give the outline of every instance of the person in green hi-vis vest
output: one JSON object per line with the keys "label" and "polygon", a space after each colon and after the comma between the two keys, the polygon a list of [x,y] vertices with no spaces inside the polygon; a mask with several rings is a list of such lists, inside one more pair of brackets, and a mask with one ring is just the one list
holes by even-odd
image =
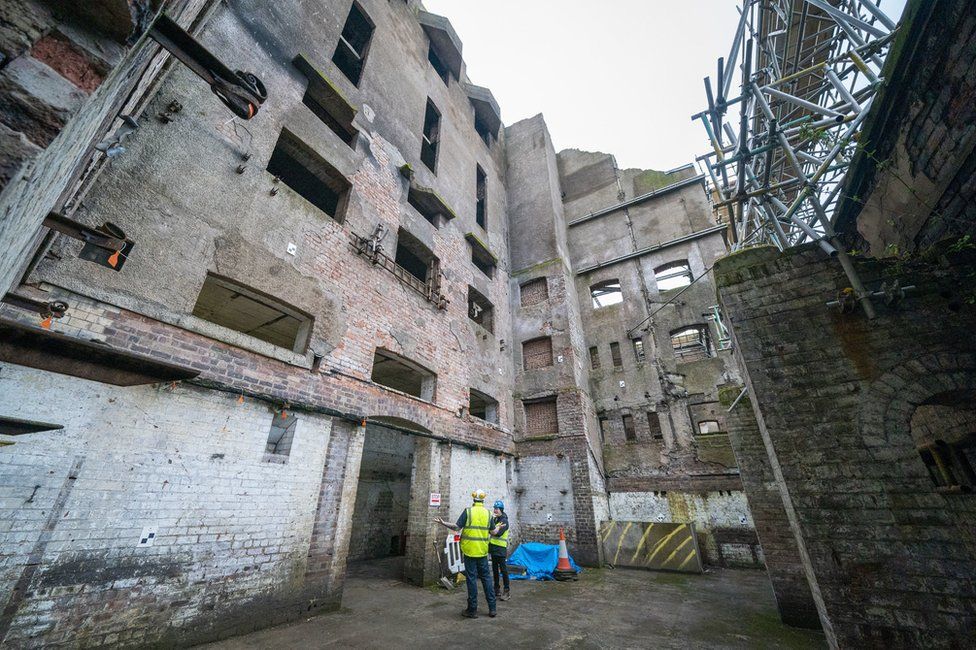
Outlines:
{"label": "person in green hi-vis vest", "polygon": [[460,547],[464,562],[468,596],[467,609],[462,612],[462,616],[469,618],[477,618],[477,582],[480,578],[489,608],[489,617],[496,617],[496,604],[495,593],[490,579],[488,562],[490,513],[484,505],[487,495],[484,490],[479,489],[472,492],[473,504],[462,513],[454,525],[440,518],[435,519],[436,522],[452,530],[461,531]]}

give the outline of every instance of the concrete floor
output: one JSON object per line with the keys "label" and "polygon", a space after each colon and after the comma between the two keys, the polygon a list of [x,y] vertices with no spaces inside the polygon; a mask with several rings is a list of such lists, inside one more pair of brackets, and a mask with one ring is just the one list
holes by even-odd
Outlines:
{"label": "concrete floor", "polygon": [[463,585],[452,593],[440,588],[415,588],[396,580],[399,558],[351,566],[340,611],[205,646],[214,649],[235,649],[299,647],[374,648],[445,648],[462,643],[484,647],[579,648],[824,648],[823,634],[786,627],[780,622],[765,572],[716,570],[702,576],[623,569],[588,569],[576,583],[513,581],[513,599],[498,604],[498,618],[490,619],[482,596],[477,621],[460,618],[466,602]]}

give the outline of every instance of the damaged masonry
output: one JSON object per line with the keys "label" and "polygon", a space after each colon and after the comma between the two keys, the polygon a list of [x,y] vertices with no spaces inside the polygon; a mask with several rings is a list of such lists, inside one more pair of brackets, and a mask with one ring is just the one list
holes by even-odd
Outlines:
{"label": "damaged masonry", "polygon": [[[976,636],[976,267],[976,74],[976,13],[968,1],[910,0],[899,18],[868,1],[744,0],[737,29],[695,116],[711,150],[669,171],[620,168],[612,154],[555,148],[542,115],[505,125],[494,94],[468,77],[461,38],[447,18],[427,12],[419,0],[61,2],[10,0],[0,8],[0,646],[184,646],[229,639],[234,644],[444,647],[466,626],[479,641],[548,646],[572,637],[600,647],[967,647]],[[572,583],[515,583],[495,622],[458,620],[457,544],[434,519],[457,520],[475,488],[504,503],[511,527],[507,550],[561,541],[582,571]]]}

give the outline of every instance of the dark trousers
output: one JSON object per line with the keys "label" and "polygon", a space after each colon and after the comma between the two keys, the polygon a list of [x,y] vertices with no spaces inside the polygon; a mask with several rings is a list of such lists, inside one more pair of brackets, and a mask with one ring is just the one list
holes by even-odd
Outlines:
{"label": "dark trousers", "polygon": [[499,571],[503,580],[504,591],[508,592],[510,588],[510,583],[509,574],[507,566],[507,553],[498,553],[491,551],[493,580],[494,588],[497,594],[499,587]]}
{"label": "dark trousers", "polygon": [[480,578],[490,612],[496,611],[496,597],[489,577],[488,556],[476,558],[464,555],[464,561],[468,600],[467,608],[469,612],[477,612],[477,582]]}

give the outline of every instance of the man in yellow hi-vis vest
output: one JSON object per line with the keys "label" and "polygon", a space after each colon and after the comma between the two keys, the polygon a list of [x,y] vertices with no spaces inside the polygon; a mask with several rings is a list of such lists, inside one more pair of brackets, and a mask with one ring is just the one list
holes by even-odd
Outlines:
{"label": "man in yellow hi-vis vest", "polygon": [[436,521],[449,529],[461,531],[460,547],[464,562],[468,596],[467,608],[461,614],[468,618],[477,618],[477,580],[481,580],[489,608],[489,617],[496,617],[496,599],[489,573],[488,555],[489,551],[489,531],[490,513],[483,504],[487,496],[485,491],[479,489],[472,492],[473,504],[462,513],[455,525],[437,517]]}

